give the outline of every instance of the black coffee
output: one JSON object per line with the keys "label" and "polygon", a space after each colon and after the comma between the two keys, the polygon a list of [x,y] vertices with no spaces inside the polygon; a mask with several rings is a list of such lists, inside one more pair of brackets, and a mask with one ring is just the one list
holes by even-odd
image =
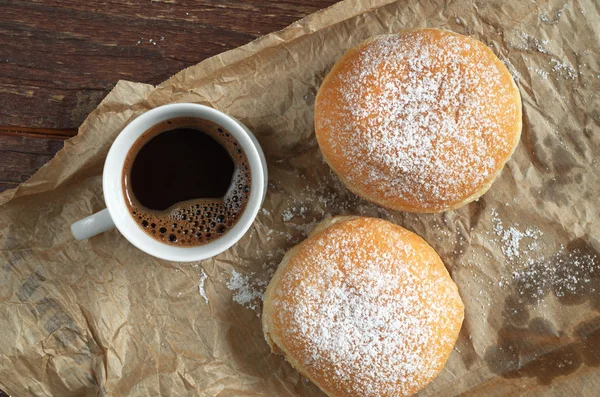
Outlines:
{"label": "black coffee", "polygon": [[145,232],[157,240],[173,245],[186,246],[203,245],[223,235],[236,224],[246,206],[250,194],[251,176],[247,156],[235,138],[220,126],[206,120],[195,118],[176,118],[161,123],[148,130],[134,143],[127,156],[123,172],[123,187],[131,215]]}

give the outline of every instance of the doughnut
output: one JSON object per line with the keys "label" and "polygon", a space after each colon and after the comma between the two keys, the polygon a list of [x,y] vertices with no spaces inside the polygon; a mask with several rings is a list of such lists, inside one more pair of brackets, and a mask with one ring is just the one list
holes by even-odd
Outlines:
{"label": "doughnut", "polygon": [[315,103],[315,131],[317,140],[325,160],[349,190],[370,201],[393,210],[433,213],[456,209],[478,198],[487,191],[517,147],[522,129],[522,108],[520,93],[509,71],[495,54],[478,40],[447,31],[432,29],[417,29],[395,34],[373,37],[345,53],[325,78],[318,91]]}
{"label": "doughnut", "polygon": [[301,374],[310,380],[331,397],[386,397],[409,396],[423,388],[439,374],[451,352],[459,334],[464,314],[464,307],[457,288],[436,252],[419,236],[397,225],[375,218],[344,216],[325,220],[314,229],[307,239],[287,252],[267,288],[264,299],[262,322],[265,338],[274,353],[281,354]]}

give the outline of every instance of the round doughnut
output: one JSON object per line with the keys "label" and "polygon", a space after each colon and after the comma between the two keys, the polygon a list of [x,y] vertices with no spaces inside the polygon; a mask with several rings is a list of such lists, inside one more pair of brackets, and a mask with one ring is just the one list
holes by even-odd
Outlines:
{"label": "round doughnut", "polygon": [[478,198],[487,191],[516,148],[520,138],[522,119],[520,93],[508,70],[493,52],[478,40],[451,32],[433,29],[418,29],[395,34],[375,37],[346,52],[325,78],[317,94],[315,108],[315,129],[317,140],[326,161],[347,187],[357,195],[391,209],[415,212],[439,212],[458,208]]}
{"label": "round doughnut", "polygon": [[265,337],[274,352],[284,355],[289,363],[331,397],[386,397],[409,396],[421,389],[434,379],[442,369],[453,348],[463,321],[464,307],[456,287],[436,252],[419,236],[401,227],[380,219],[353,216],[332,218],[319,224],[308,238],[288,252],[277,270],[265,293],[262,320]]}

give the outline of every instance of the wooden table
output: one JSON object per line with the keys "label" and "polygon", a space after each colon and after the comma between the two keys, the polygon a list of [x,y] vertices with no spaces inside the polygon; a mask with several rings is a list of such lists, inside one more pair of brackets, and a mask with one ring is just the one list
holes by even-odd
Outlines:
{"label": "wooden table", "polygon": [[15,187],[34,173],[62,147],[64,140],[76,134],[78,126],[120,79],[155,84],[162,82],[180,70],[221,52],[243,45],[262,35],[278,30],[307,15],[337,2],[333,0],[152,0],[107,1],[45,0],[32,1],[0,0],[0,191]]}
{"label": "wooden table", "polygon": [[[34,173],[62,147],[64,140],[76,134],[78,126],[120,79],[155,84],[162,82],[180,70],[221,52],[243,45],[262,35],[278,30],[307,15],[337,2],[333,0],[131,0],[86,1],[68,0],[42,0],[34,1],[0,0],[0,191],[15,187]],[[0,391],[0,397],[7,396]]]}

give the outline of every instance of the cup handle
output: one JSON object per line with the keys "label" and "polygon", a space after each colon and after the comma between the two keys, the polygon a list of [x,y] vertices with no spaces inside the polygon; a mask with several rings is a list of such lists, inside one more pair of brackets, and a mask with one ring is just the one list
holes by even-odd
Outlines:
{"label": "cup handle", "polygon": [[76,240],[83,240],[109,230],[115,227],[115,225],[107,209],[106,208],[98,212],[76,222],[71,225],[71,231]]}

